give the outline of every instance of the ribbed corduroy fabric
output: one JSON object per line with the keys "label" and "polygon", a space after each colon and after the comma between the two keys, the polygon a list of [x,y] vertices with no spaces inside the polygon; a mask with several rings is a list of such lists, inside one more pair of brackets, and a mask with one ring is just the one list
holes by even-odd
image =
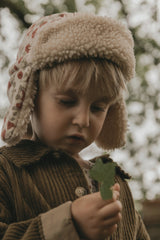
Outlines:
{"label": "ribbed corduroy fabric", "polygon": [[[54,151],[40,144],[28,140],[24,140],[14,147],[4,147],[0,149],[0,239],[5,240],[16,240],[20,239],[27,240],[47,240],[44,235],[44,230],[42,224],[41,214],[46,212],[68,201],[74,201],[77,197],[74,190],[79,186],[85,188],[87,193],[89,193],[89,188],[82,170],[75,160],[64,153]],[[117,230],[110,239],[117,240],[150,240],[141,218],[135,210],[133,200],[127,183],[125,179],[127,175],[117,167],[117,171],[116,182],[119,182],[121,189],[121,194],[120,199],[123,205],[122,218]]]}

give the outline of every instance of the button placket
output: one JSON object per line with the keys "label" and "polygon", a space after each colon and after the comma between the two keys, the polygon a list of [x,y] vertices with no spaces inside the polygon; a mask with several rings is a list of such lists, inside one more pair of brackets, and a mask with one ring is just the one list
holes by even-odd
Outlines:
{"label": "button placket", "polygon": [[77,197],[81,197],[87,194],[87,190],[83,187],[79,187],[81,186],[77,187],[75,190],[75,193]]}

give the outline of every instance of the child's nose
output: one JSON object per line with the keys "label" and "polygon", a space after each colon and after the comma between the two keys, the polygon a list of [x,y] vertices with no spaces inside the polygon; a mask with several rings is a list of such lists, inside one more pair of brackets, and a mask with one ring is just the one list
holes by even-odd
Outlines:
{"label": "child's nose", "polygon": [[88,108],[86,107],[79,107],[75,113],[73,120],[73,124],[76,125],[77,125],[81,128],[85,128],[89,127],[90,121],[90,112]]}

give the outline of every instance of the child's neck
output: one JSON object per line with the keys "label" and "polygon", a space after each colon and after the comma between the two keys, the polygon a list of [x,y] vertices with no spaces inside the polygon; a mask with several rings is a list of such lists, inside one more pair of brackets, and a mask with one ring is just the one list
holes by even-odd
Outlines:
{"label": "child's neck", "polygon": [[[81,168],[85,168],[89,169],[89,163],[88,165],[87,161],[83,160],[79,154],[78,153],[71,155],[72,154],[68,154],[75,159],[80,166]],[[34,141],[40,141],[38,137],[37,138],[36,134],[33,134],[32,139]]]}
{"label": "child's neck", "polygon": [[72,156],[77,162],[80,166],[82,168],[88,168],[89,170],[89,163],[88,165],[87,161],[83,160],[79,154],[75,154],[77,155],[72,155]]}

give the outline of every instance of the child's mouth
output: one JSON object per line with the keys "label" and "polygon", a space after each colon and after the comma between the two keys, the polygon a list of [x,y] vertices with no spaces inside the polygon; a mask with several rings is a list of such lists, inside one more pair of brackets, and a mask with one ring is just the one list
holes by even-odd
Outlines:
{"label": "child's mouth", "polygon": [[70,139],[74,141],[80,141],[78,142],[84,141],[84,137],[80,135],[71,135],[73,136],[69,136],[69,140]]}

